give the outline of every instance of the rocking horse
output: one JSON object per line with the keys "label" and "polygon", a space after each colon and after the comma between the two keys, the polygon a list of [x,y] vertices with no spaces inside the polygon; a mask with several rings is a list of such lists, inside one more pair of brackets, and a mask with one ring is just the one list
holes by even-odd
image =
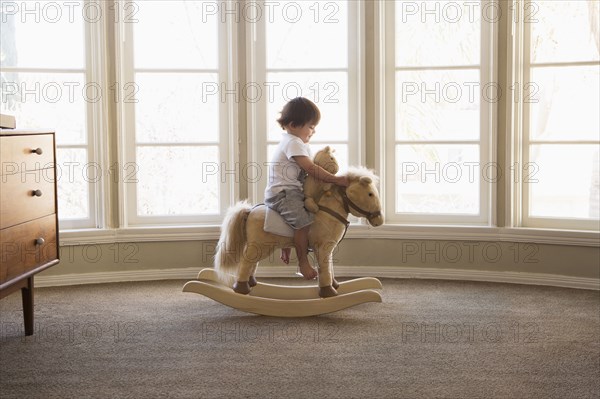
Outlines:
{"label": "rocking horse", "polygon": [[375,290],[383,288],[380,281],[370,277],[355,279],[338,283],[335,279],[332,264],[332,253],[345,234],[349,224],[348,214],[365,218],[374,227],[382,225],[381,203],[377,187],[378,177],[366,168],[349,168],[347,176],[351,184],[345,188],[334,186],[320,197],[314,221],[309,230],[309,246],[314,252],[318,267],[318,286],[285,286],[260,283],[255,278],[258,262],[272,255],[277,248],[294,247],[291,232],[279,231],[275,234],[265,230],[265,218],[282,218],[262,204],[252,207],[247,201],[240,202],[229,209],[223,222],[215,260],[215,269],[204,269],[199,273],[198,278],[185,284],[182,291],[197,293],[239,310],[264,315],[282,317],[301,317],[329,313],[367,302],[381,302],[381,294]]}

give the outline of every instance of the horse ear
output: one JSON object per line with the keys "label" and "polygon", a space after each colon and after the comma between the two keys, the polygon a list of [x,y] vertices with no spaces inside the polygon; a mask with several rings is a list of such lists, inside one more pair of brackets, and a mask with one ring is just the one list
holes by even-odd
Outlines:
{"label": "horse ear", "polygon": [[372,179],[370,177],[366,176],[362,176],[361,178],[360,176],[359,182],[364,185],[368,185],[372,183]]}
{"label": "horse ear", "polygon": [[332,151],[330,147],[331,146],[327,146],[322,150],[325,151],[327,153],[331,153]]}

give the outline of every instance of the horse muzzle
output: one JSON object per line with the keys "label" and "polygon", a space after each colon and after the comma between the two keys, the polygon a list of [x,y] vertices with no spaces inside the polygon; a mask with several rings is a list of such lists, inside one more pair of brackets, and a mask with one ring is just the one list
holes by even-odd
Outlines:
{"label": "horse muzzle", "polygon": [[378,213],[373,214],[368,217],[367,216],[367,220],[371,226],[376,227],[380,226],[384,223],[384,219],[381,213],[380,212],[376,212]]}

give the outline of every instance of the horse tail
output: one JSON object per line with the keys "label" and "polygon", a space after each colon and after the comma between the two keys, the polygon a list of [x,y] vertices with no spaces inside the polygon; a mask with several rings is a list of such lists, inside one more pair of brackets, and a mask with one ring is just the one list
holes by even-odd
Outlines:
{"label": "horse tail", "polygon": [[236,274],[239,262],[247,241],[246,226],[246,221],[251,209],[250,204],[246,201],[240,201],[228,209],[222,224],[220,238],[218,242],[214,265],[221,281],[228,285],[232,285],[234,281],[233,274]]}

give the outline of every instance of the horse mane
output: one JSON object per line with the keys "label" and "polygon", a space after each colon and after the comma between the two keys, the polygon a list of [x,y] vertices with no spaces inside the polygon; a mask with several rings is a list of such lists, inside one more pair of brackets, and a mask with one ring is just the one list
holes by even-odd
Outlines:
{"label": "horse mane", "polygon": [[378,186],[379,182],[379,178],[374,171],[363,166],[349,166],[346,175],[348,179],[352,181],[360,179],[362,177],[368,177],[372,179],[374,185]]}

